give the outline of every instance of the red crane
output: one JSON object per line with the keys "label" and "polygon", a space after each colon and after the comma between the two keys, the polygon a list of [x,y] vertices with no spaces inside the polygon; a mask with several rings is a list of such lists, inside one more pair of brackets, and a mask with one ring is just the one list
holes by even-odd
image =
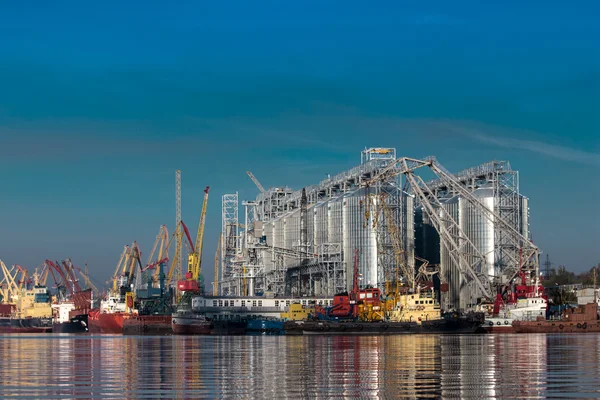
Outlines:
{"label": "red crane", "polygon": [[74,291],[76,292],[80,292],[81,288],[76,277],[73,269],[73,265],[70,259],[69,259],[61,261],[64,268],[68,275],[68,276],[74,287]]}

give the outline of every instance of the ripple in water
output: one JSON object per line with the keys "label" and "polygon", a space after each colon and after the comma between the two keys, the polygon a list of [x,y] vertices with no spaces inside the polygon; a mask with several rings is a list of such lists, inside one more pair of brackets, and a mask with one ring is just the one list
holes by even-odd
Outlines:
{"label": "ripple in water", "polygon": [[4,398],[17,397],[75,399],[106,398],[266,398],[494,398],[600,397],[600,334],[543,335],[415,335],[374,337],[264,336],[219,337],[207,336],[134,337],[130,336],[8,335],[0,336],[0,358],[3,362],[0,372],[0,396]]}

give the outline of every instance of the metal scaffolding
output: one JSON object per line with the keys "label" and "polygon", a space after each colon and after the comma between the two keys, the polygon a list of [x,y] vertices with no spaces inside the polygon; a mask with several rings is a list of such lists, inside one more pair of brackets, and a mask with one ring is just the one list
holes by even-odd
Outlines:
{"label": "metal scaffolding", "polygon": [[221,250],[221,263],[222,278],[220,283],[220,292],[225,295],[234,294],[233,278],[236,271],[236,259],[240,246],[239,228],[238,209],[239,205],[238,198],[238,192],[234,194],[226,194],[222,196],[222,224],[223,240]]}

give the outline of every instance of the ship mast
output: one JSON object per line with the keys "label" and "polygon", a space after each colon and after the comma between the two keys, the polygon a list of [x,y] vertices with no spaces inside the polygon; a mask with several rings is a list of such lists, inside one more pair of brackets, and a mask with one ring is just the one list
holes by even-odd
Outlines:
{"label": "ship mast", "polygon": [[593,287],[594,303],[598,304],[597,303],[596,283],[596,273],[597,267],[593,269]]}

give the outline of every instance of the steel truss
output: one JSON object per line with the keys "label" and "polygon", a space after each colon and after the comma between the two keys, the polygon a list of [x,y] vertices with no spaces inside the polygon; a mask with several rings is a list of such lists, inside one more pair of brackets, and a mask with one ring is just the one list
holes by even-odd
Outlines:
{"label": "steel truss", "polygon": [[[539,273],[539,249],[534,245],[513,226],[514,221],[507,220],[510,216],[505,211],[503,216],[499,209],[491,210],[477,198],[454,176],[446,170],[433,158],[422,160],[407,158],[400,158],[379,172],[370,180],[365,182],[365,186],[373,186],[380,182],[389,180],[399,175],[404,175],[407,185],[417,198],[440,237],[441,242],[449,251],[450,256],[454,263],[459,267],[461,274],[474,293],[491,298],[494,294],[493,285],[507,282],[511,280],[521,271],[534,272],[538,277]],[[482,269],[485,264],[485,258],[463,231],[458,223],[442,205],[434,191],[413,171],[426,166],[437,175],[442,186],[460,196],[478,213],[493,223],[498,236],[502,238],[503,247],[502,260],[502,282],[493,281],[494,277],[484,274]]]}

